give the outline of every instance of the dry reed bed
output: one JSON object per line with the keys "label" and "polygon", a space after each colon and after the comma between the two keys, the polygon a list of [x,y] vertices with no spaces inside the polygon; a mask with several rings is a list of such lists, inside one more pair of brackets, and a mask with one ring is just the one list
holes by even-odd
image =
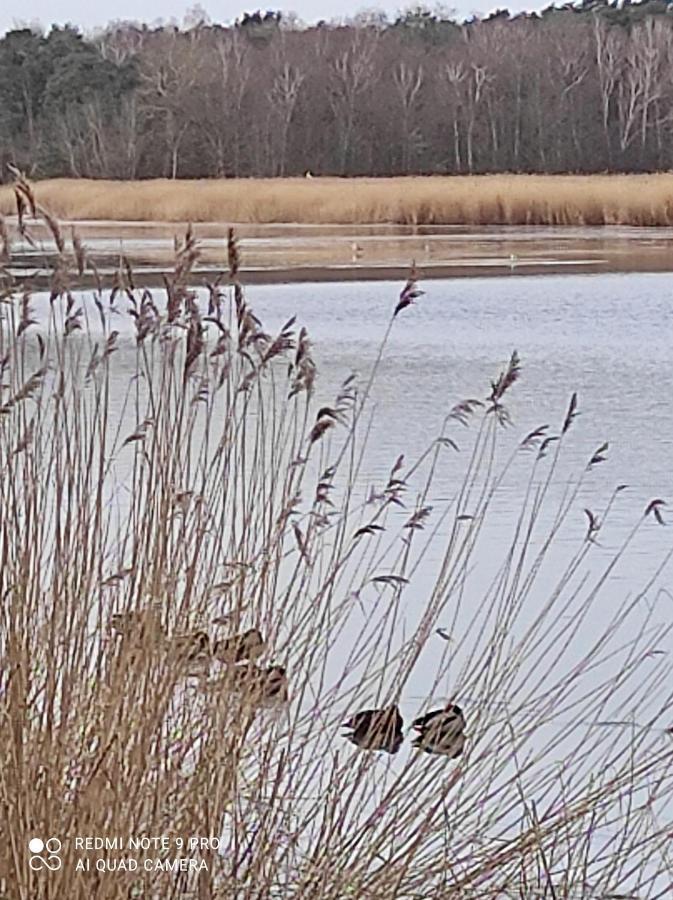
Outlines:
{"label": "dry reed bed", "polygon": [[[508,397],[521,373],[516,354],[480,401],[465,400],[448,409],[443,430],[419,460],[391,459],[390,474],[365,498],[357,490],[370,391],[391,332],[419,299],[413,277],[392,306],[377,362],[361,382],[347,377],[332,401],[321,398],[308,334],[291,320],[276,334],[265,333],[237,282],[239,262],[235,238],[229,241],[229,271],[203,295],[189,289],[198,246],[187,232],[167,281],[167,300],[136,289],[129,268],[89,299],[69,292],[70,265],[87,266],[86,247],[66,244],[56,221],[47,219],[61,253],[49,302],[4,285],[0,353],[3,375],[0,403],[0,661],[0,893],[22,899],[216,898],[306,900],[456,898],[652,896],[671,876],[668,853],[673,783],[670,658],[650,652],[668,639],[671,627],[640,601],[655,596],[671,554],[642,573],[642,594],[619,598],[610,577],[628,566],[634,541],[659,525],[663,507],[656,497],[613,553],[599,549],[621,491],[606,485],[604,504],[586,521],[580,500],[587,481],[600,478],[607,448],[600,446],[555,501],[553,489],[565,448],[577,428],[575,396],[554,429],[534,429],[503,459],[499,450]],[[403,749],[393,757],[354,748],[339,735],[339,725],[357,709],[401,702],[427,710],[432,696],[462,703],[468,723],[465,753],[456,761]],[[208,870],[180,875],[150,872],[76,873],[73,835],[214,835],[229,839],[225,854],[203,853]],[[207,652],[190,662],[176,639],[203,629],[212,638],[258,627],[267,645],[260,661],[286,666],[290,699],[266,710],[234,666],[220,664]],[[502,476],[518,465],[528,482],[486,589],[473,577],[494,555],[484,536]],[[46,874],[28,868],[27,841],[36,834],[60,836],[64,843],[62,869]],[[457,488],[446,504],[429,503],[438,467],[451,467]],[[144,625],[119,636],[110,626],[111,612],[140,616]],[[439,553],[431,585],[416,589],[430,547]],[[599,727],[599,721],[638,721],[638,729]],[[550,559],[563,530],[564,563]]]}
{"label": "dry reed bed", "polygon": [[[176,181],[164,180],[129,182],[59,179],[40,182],[35,187],[36,197],[62,219],[83,220],[198,222],[360,224],[572,225],[604,225],[665,226],[673,223],[673,173],[642,175],[571,176],[503,175],[381,178],[310,178]],[[15,209],[11,186],[0,187],[0,212],[8,216]]]}

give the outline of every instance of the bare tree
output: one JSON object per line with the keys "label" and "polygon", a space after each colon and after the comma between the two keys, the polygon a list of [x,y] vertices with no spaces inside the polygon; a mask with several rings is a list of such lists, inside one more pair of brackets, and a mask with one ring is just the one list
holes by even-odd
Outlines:
{"label": "bare tree", "polygon": [[595,15],[593,31],[595,43],[597,72],[600,95],[601,114],[608,161],[612,161],[612,148],[610,130],[610,119],[611,105],[616,92],[621,70],[621,50],[619,37],[614,30],[610,30],[604,21]]}
{"label": "bare tree", "polygon": [[478,114],[487,88],[492,79],[486,66],[477,63],[465,64],[461,63],[457,65],[447,64],[445,68],[446,78],[454,93],[456,100],[457,114],[454,120],[454,143],[457,167],[461,169],[460,140],[460,133],[464,133],[465,143],[465,162],[468,173],[474,172],[474,137]]}
{"label": "bare tree", "polygon": [[351,151],[358,102],[362,94],[371,86],[374,74],[374,56],[378,41],[378,32],[368,27],[360,30],[354,29],[349,38],[347,48],[336,55],[332,62],[329,101],[337,121],[340,151],[339,156],[339,172],[345,173]]}
{"label": "bare tree", "polygon": [[393,70],[393,80],[402,112],[400,127],[402,150],[402,170],[407,173],[412,167],[412,150],[417,134],[413,124],[413,114],[415,106],[419,99],[423,78],[423,69],[421,65],[414,67],[400,60]]}
{"label": "bare tree", "polygon": [[237,32],[234,30],[218,35],[213,53],[209,54],[207,61],[201,71],[203,80],[202,90],[207,102],[202,129],[214,157],[215,174],[219,176],[230,174],[237,176],[241,174],[241,161],[244,100],[249,81],[251,67],[248,48]]}
{"label": "bare tree", "polygon": [[305,76],[300,70],[290,65],[287,61],[283,61],[271,87],[270,96],[274,111],[279,120],[280,136],[275,173],[283,177],[286,173],[286,166],[288,139],[288,135],[294,111]]}
{"label": "bare tree", "polygon": [[199,45],[199,28],[184,34],[174,29],[159,34],[159,40],[153,42],[143,57],[144,64],[141,74],[142,81],[141,88],[145,108],[150,116],[157,117],[163,122],[166,148],[167,152],[164,174],[173,179],[178,177],[181,146],[188,130],[194,121],[194,106],[198,99],[196,89],[203,60]]}

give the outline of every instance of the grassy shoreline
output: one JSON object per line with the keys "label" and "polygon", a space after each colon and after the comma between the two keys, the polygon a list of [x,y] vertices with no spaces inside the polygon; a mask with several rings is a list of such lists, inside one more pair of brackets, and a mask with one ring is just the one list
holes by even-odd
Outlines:
{"label": "grassy shoreline", "polygon": [[[673,172],[647,175],[544,175],[422,176],[391,178],[293,178],[283,179],[157,180],[122,182],[69,179],[46,180],[35,184],[36,199],[62,219],[138,222],[195,222],[453,225],[604,225],[665,226],[673,224]],[[0,186],[0,214],[9,215],[15,211],[12,186]]]}

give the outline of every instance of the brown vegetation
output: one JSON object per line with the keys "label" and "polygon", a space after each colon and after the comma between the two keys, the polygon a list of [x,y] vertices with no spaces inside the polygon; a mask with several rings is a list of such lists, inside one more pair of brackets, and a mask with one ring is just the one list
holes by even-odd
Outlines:
{"label": "brown vegetation", "polygon": [[[500,175],[377,179],[300,178],[294,179],[227,179],[190,181],[156,180],[136,182],[55,179],[35,184],[37,199],[64,219],[79,220],[190,222],[361,224],[369,223],[503,225],[597,225],[612,224],[660,226],[673,224],[673,174],[647,175],[557,176]],[[11,187],[0,187],[0,213],[8,215],[15,211],[15,200]]]}

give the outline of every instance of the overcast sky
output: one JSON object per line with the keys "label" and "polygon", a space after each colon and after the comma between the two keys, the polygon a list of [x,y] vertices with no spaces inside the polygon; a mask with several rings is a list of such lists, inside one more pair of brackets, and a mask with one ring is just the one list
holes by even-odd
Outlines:
{"label": "overcast sky", "polygon": [[[175,20],[181,23],[187,10],[195,5],[191,0],[105,0],[17,0],[0,0],[0,33],[18,25],[37,23],[44,25],[69,22],[87,30],[103,25],[112,20],[132,20],[150,23]],[[408,2],[368,2],[361,0],[296,0],[265,2],[253,0],[202,0],[201,4],[212,20],[225,23],[233,20],[244,11],[253,11],[258,8],[291,10],[308,23],[323,19],[343,18],[352,15],[365,8],[384,8],[392,17],[400,9],[413,5],[412,0]],[[537,1],[515,0],[511,3],[486,0],[456,0],[443,5],[456,11],[457,16],[466,17],[473,13],[487,13],[499,7],[506,7],[513,11],[542,8],[550,4],[550,0]]]}

